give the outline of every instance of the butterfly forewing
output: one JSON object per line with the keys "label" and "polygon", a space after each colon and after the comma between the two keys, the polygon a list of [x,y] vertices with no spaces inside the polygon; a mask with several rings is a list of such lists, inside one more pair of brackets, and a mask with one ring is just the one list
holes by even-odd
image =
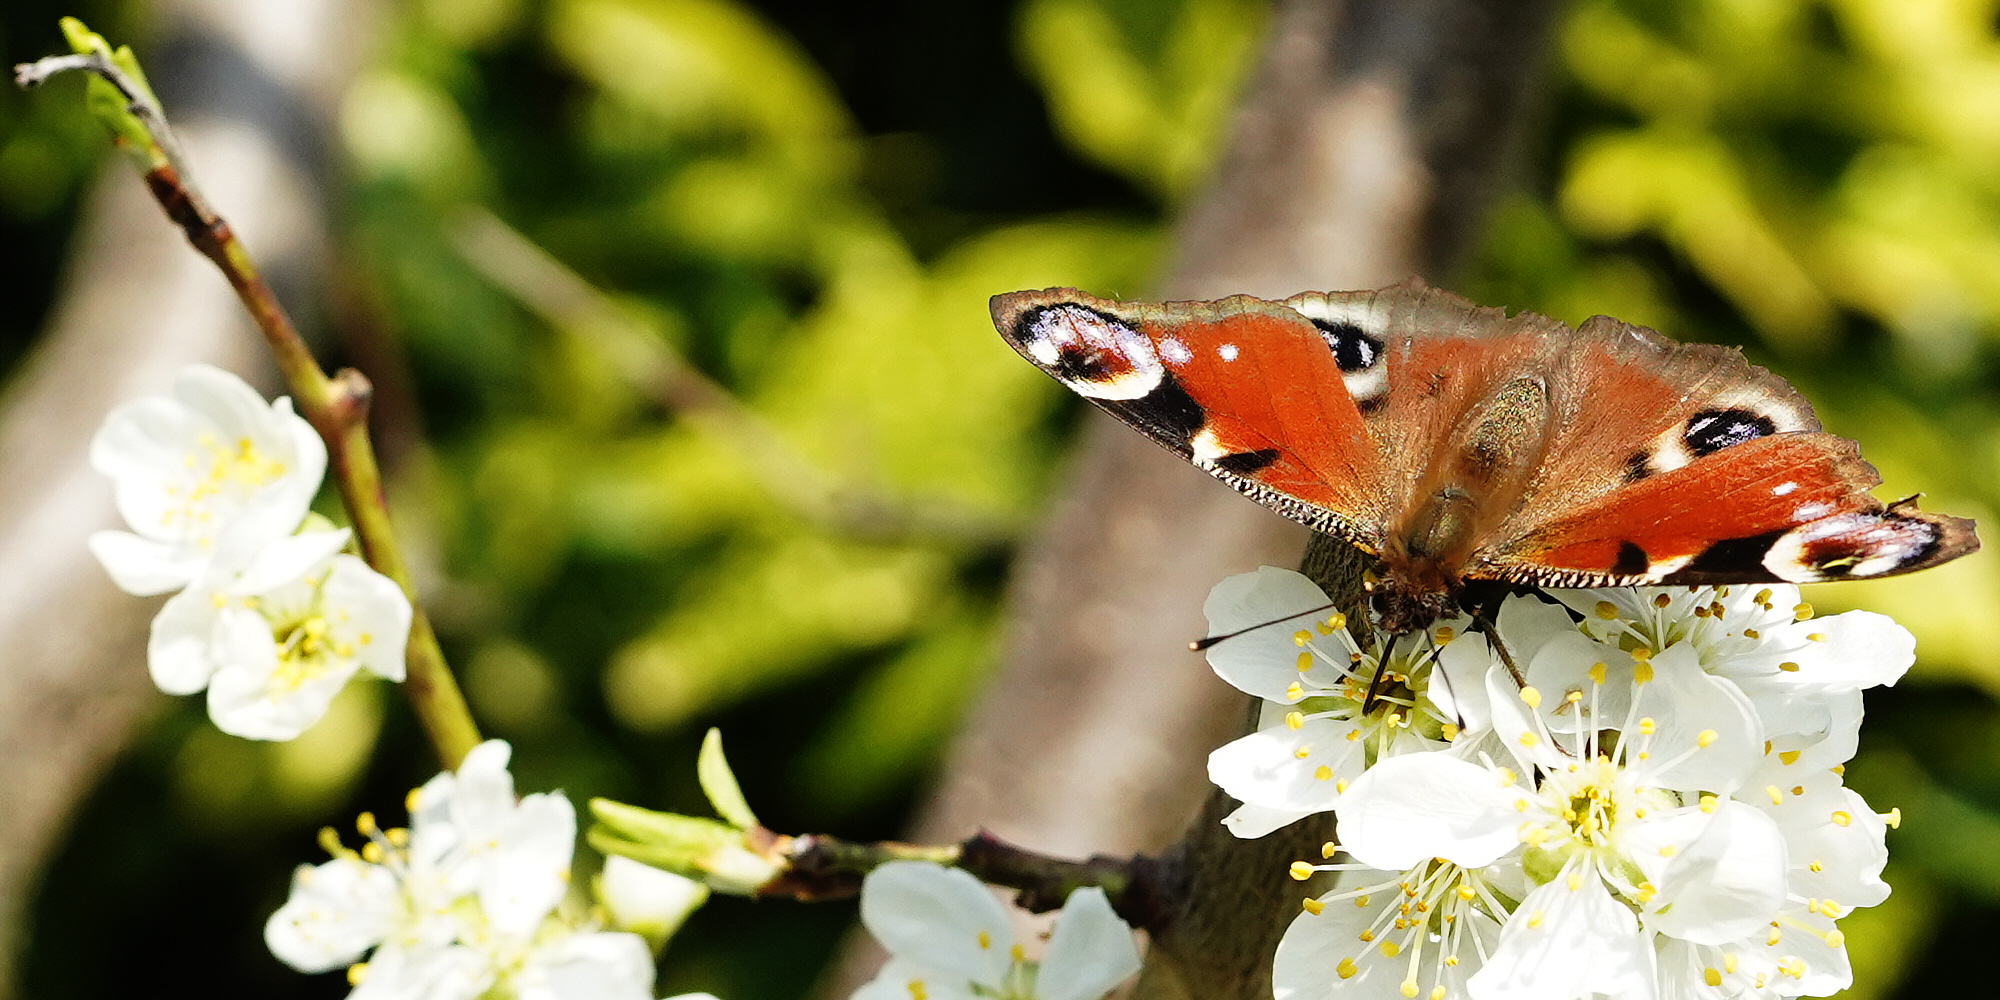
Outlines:
{"label": "butterfly forewing", "polygon": [[996,326],[1022,355],[1071,389],[1217,477],[1280,512],[1374,552],[1385,509],[1379,464],[1355,401],[1337,388],[1342,373],[1332,347],[1308,318],[1280,304],[1241,296],[1212,303],[1128,304],[1094,298],[1069,288],[996,296],[991,305]]}

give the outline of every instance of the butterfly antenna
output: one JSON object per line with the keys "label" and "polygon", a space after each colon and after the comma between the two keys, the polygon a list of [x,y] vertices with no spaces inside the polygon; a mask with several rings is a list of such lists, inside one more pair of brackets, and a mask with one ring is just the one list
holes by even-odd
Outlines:
{"label": "butterfly antenna", "polygon": [[1394,634],[1389,637],[1378,661],[1376,671],[1370,681],[1369,687],[1361,706],[1361,714],[1365,716],[1371,713],[1385,691],[1389,665],[1392,659],[1393,649],[1401,634]]}
{"label": "butterfly antenna", "polygon": [[1313,614],[1334,608],[1337,602],[1329,602],[1323,605],[1307,609],[1220,635],[1209,636],[1189,643],[1189,650],[1199,652],[1208,649],[1226,640],[1260,629],[1279,624],[1304,615]]}

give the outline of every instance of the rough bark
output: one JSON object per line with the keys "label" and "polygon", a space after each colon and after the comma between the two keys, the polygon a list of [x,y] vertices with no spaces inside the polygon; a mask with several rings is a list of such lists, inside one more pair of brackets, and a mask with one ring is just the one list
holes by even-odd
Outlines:
{"label": "rough bark", "polygon": [[[24,924],[43,867],[81,799],[161,700],[146,677],[144,647],[147,624],[160,603],[119,594],[84,548],[89,533],[118,525],[108,482],[87,466],[88,440],[107,411],[121,401],[169,390],[174,372],[188,362],[207,362],[275,384],[264,352],[227,283],[169,225],[126,162],[108,156],[102,177],[89,196],[57,306],[37,348],[13,375],[0,406],[0,647],[8,651],[7,669],[0,671],[0,1000],[17,989],[16,957],[30,930]],[[350,63],[363,24],[360,0],[273,5],[256,0],[168,0],[157,5],[168,31],[140,51],[208,194],[274,274],[304,277],[317,268],[323,227],[317,194],[294,139],[300,122],[324,118]],[[79,100],[53,86],[42,100]]]}
{"label": "rough bark", "polygon": [[[1257,843],[1235,842],[1215,823],[1234,803],[1207,789],[1203,758],[1242,728],[1243,698],[1213,677],[1184,644],[1201,627],[1200,604],[1213,582],[1258,564],[1295,564],[1306,532],[1234,494],[1107,418],[1093,420],[1081,439],[1066,487],[1016,565],[1007,642],[997,671],[950,754],[945,776],[916,826],[920,839],[956,839],[982,823],[1017,843],[1066,855],[1163,850],[1194,814],[1195,824],[1171,851],[1189,890],[1179,917],[1155,936],[1137,996],[1211,1000],[1270,997],[1269,955],[1301,896],[1283,863],[1312,853],[1329,831],[1307,823]],[[1488,196],[1499,186],[1536,95],[1556,0],[1290,0],[1280,3],[1214,179],[1181,220],[1163,298],[1208,298],[1241,292],[1277,298],[1302,290],[1376,287],[1412,274],[1436,278],[1466,254]]]}

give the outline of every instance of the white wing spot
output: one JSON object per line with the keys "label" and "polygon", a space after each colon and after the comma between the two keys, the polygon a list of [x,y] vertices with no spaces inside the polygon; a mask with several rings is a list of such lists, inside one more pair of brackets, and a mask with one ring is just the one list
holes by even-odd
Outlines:
{"label": "white wing spot", "polygon": [[1817,520],[1831,513],[1834,509],[1832,505],[1822,502],[1803,504],[1796,508],[1792,516],[1794,521],[1800,523]]}
{"label": "white wing spot", "polygon": [[1239,351],[1238,347],[1232,343],[1225,343],[1217,347],[1217,354],[1223,361],[1228,362],[1234,361],[1237,358]]}
{"label": "white wing spot", "polygon": [[1792,492],[1798,488],[1798,484],[1793,481],[1788,481],[1778,485],[1772,489],[1772,496],[1783,496]]}
{"label": "white wing spot", "polygon": [[1157,349],[1160,356],[1169,363],[1179,365],[1187,363],[1192,357],[1192,352],[1182,343],[1173,337],[1165,337],[1158,342]]}

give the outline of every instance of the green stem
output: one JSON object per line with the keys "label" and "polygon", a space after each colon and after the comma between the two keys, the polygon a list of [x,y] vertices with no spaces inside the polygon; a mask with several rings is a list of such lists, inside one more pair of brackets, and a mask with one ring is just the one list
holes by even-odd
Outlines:
{"label": "green stem", "polygon": [[330,378],[320,366],[236,235],[189,181],[165,117],[126,49],[113,54],[102,38],[67,20],[64,26],[80,56],[54,57],[16,68],[19,83],[35,86],[54,73],[83,70],[113,87],[125,106],[106,123],[117,143],[135,155],[149,190],[190,243],[221,270],[268,343],[299,411],[327,443],[332,473],[366,562],[400,586],[412,603],[413,615],[406,656],[405,692],[445,766],[454,770],[481,737],[414,590],[409,570],[394,536],[367,424],[371,387],[365,377],[350,368]]}

